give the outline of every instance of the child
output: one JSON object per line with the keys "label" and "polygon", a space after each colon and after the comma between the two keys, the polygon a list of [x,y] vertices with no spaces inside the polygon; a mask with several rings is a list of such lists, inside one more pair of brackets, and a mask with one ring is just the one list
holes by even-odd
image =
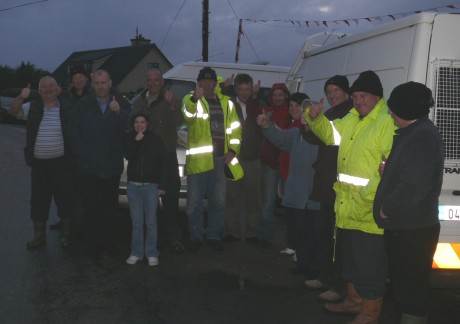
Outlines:
{"label": "child", "polygon": [[[126,263],[132,265],[143,259],[144,254],[147,258],[149,266],[157,266],[159,253],[157,249],[157,226],[156,213],[158,202],[158,196],[166,193],[163,189],[167,172],[164,171],[166,158],[166,152],[163,144],[161,138],[149,129],[149,114],[145,111],[139,110],[133,112],[130,119],[130,130],[127,136],[125,147],[125,157],[128,161],[127,172],[128,181],[127,188],[127,193],[132,223],[132,238],[131,253]],[[144,237],[144,223],[145,225],[145,240]]]}

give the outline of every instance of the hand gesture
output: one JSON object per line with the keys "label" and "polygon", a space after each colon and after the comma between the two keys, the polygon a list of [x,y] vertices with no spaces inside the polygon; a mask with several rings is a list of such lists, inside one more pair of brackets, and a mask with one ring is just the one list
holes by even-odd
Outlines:
{"label": "hand gesture", "polygon": [[266,112],[265,109],[262,109],[262,113],[257,116],[257,121],[256,121],[258,125],[264,127],[264,128],[268,128],[269,126],[269,117]]}
{"label": "hand gesture", "polygon": [[309,116],[311,120],[313,120],[317,118],[320,114],[321,113],[323,108],[324,98],[321,98],[320,102],[317,104],[312,104],[310,108],[309,109]]}
{"label": "hand gesture", "polygon": [[383,219],[388,219],[388,216],[385,215],[381,207],[380,212],[380,217]]}
{"label": "hand gesture", "polygon": [[223,88],[227,88],[233,85],[235,77],[234,78],[234,74],[232,74],[230,78],[229,76],[228,78],[224,80],[223,84]]}
{"label": "hand gesture", "polygon": [[136,135],[135,139],[136,141],[140,141],[144,138],[144,134],[142,132],[138,132]]}
{"label": "hand gesture", "polygon": [[112,100],[109,104],[109,107],[113,112],[118,113],[119,113],[120,109],[120,105],[119,104],[116,100],[115,95],[114,97],[113,95]]}
{"label": "hand gesture", "polygon": [[204,92],[203,88],[199,87],[197,87],[194,92],[193,96],[197,101],[200,100],[204,93]]}
{"label": "hand gesture", "polygon": [[161,189],[157,189],[157,192],[158,196],[164,196],[166,193],[166,191]]}
{"label": "hand gesture", "polygon": [[30,88],[30,82],[26,87],[22,89],[20,95],[19,94],[20,99],[25,100],[30,96],[31,89]]}
{"label": "hand gesture", "polygon": [[383,154],[382,157],[382,161],[379,166],[379,173],[382,178],[384,172],[387,159]]}
{"label": "hand gesture", "polygon": [[224,156],[223,159],[225,164],[228,164],[232,161],[235,156],[235,155],[232,151],[228,151]]}

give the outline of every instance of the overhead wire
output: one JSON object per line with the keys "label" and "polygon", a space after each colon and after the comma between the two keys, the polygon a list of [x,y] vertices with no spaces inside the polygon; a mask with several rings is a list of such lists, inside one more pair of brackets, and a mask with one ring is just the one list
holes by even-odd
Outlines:
{"label": "overhead wire", "polygon": [[160,48],[161,50],[163,46],[170,31],[176,20],[182,9],[187,1],[188,0],[184,0],[182,4],[178,10],[173,20],[169,26],[165,35],[161,43]]}
{"label": "overhead wire", "polygon": [[27,6],[39,3],[49,1],[47,0],[40,0],[38,1],[37,1],[29,3],[18,5],[2,9],[0,9],[0,13],[2,11],[6,11],[14,9],[21,7]]}

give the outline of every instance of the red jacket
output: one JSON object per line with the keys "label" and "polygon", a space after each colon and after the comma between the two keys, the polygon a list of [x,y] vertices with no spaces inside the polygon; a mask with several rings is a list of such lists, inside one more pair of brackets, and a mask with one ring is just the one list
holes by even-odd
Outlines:
{"label": "red jacket", "polygon": [[[270,115],[270,121],[274,122],[276,125],[282,129],[285,129],[289,127],[291,121],[291,117],[289,111],[288,105],[287,103],[281,106],[270,106],[265,109],[266,113]],[[279,153],[281,152],[266,139],[264,139],[262,146],[260,155],[261,163],[267,165],[273,169],[278,170],[279,164]]]}

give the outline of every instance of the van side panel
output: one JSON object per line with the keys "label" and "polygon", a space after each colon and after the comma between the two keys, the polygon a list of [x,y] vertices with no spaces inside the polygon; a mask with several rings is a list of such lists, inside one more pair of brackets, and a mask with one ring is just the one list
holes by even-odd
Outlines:
{"label": "van side panel", "polygon": [[[297,75],[302,76],[300,91],[305,92],[314,99],[318,99],[324,96],[323,87],[326,80],[332,76],[338,74],[347,75],[351,85],[361,72],[367,70],[372,70],[378,73],[384,87],[384,95],[387,99],[393,88],[399,84],[408,80],[409,71],[411,64],[411,59],[415,40],[419,39],[416,25],[394,30],[368,38],[358,40],[329,50],[324,52],[308,54],[304,60],[304,64],[300,66]],[[427,56],[428,47],[426,46],[425,51]],[[421,50],[420,45],[417,50]]]}
{"label": "van side panel", "polygon": [[240,73],[247,73],[252,77],[255,83],[261,80],[261,86],[270,88],[275,83],[285,83],[287,75],[289,71],[289,67],[264,65],[238,64],[230,63],[208,62],[190,62],[186,63],[180,64],[171,69],[164,74],[164,78],[167,79],[189,81],[195,82],[199,72],[203,67],[208,66],[214,69],[218,75],[225,79],[231,76]]}
{"label": "van side panel", "polygon": [[[441,267],[450,267],[454,268],[460,266],[460,245],[454,245],[453,242],[460,243],[460,186],[460,42],[457,41],[460,23],[460,15],[437,15],[434,20],[431,41],[428,70],[427,86],[431,88],[436,102],[433,118],[441,133],[445,147],[446,158],[445,162],[443,188],[439,199],[440,209],[441,229],[439,242],[450,243],[444,245],[442,250],[439,245],[435,257],[435,263],[440,263]],[[443,266],[442,260],[448,265]]]}

